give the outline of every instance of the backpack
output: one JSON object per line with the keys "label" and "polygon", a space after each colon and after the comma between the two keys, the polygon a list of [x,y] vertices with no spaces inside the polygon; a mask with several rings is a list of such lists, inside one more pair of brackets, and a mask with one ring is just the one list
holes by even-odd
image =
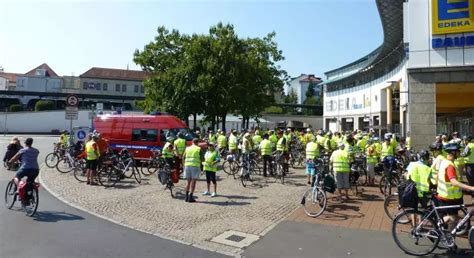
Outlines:
{"label": "backpack", "polygon": [[323,184],[323,190],[330,193],[334,193],[336,189],[336,184],[334,179],[331,175],[327,175],[324,177]]}
{"label": "backpack", "polygon": [[418,206],[418,195],[416,187],[416,183],[410,179],[405,182],[401,183],[398,187],[398,193],[399,203],[401,207],[406,208],[417,208]]}

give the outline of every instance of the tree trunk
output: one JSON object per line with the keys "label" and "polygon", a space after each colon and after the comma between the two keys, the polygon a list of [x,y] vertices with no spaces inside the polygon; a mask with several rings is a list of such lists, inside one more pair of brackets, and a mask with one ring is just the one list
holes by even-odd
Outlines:
{"label": "tree trunk", "polygon": [[195,112],[193,115],[193,130],[196,131],[197,126],[196,125],[197,115]]}
{"label": "tree trunk", "polygon": [[225,133],[226,129],[226,115],[225,113],[222,117],[222,129]]}
{"label": "tree trunk", "polygon": [[189,117],[186,117],[185,120],[186,125],[189,129]]}
{"label": "tree trunk", "polygon": [[219,117],[217,114],[216,119],[216,129],[219,129]]}
{"label": "tree trunk", "polygon": [[249,123],[250,117],[247,117],[247,121],[246,119],[247,123],[246,121],[247,125],[246,123],[246,128],[249,129]]}
{"label": "tree trunk", "polygon": [[245,129],[245,125],[246,125],[245,121],[246,119],[244,115],[242,118],[242,129]]}
{"label": "tree trunk", "polygon": [[215,126],[216,120],[214,115],[211,122],[211,127],[212,131],[215,131]]}

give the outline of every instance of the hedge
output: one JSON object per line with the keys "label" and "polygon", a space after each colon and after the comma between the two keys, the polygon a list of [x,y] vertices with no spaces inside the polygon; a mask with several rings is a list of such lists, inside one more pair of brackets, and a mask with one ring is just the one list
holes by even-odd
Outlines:
{"label": "hedge", "polygon": [[39,100],[35,105],[35,111],[53,110],[55,109],[55,105],[53,101],[43,100]]}
{"label": "hedge", "polygon": [[14,104],[9,106],[9,111],[12,112],[19,112],[24,110],[22,105],[18,104]]}

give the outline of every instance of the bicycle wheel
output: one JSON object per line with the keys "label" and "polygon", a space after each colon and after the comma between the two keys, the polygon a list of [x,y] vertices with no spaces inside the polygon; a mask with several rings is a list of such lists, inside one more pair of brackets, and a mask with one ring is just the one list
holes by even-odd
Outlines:
{"label": "bicycle wheel", "polygon": [[412,255],[421,256],[429,254],[434,251],[438,245],[441,235],[435,221],[431,217],[421,222],[419,221],[426,215],[421,211],[416,211],[412,209],[408,209],[398,214],[394,219],[392,226],[392,235],[394,240],[398,247],[408,254]]}
{"label": "bicycle wheel", "polygon": [[325,192],[319,187],[312,187],[306,191],[302,199],[301,203],[306,214],[307,215],[314,218],[319,216],[324,212],[327,207],[327,197]]}
{"label": "bicycle wheel", "polygon": [[398,180],[394,177],[393,176],[390,180],[387,176],[383,175],[381,179],[379,185],[380,192],[386,197],[397,191],[396,187],[398,186]]}
{"label": "bicycle wheel", "polygon": [[56,165],[56,168],[58,172],[63,173],[67,173],[71,172],[74,168],[67,157],[63,157],[62,159],[61,157]]}
{"label": "bicycle wheel", "polygon": [[85,169],[82,169],[78,167],[79,168],[75,168],[73,173],[76,180],[78,180],[80,182],[87,182],[87,178],[86,171]]}
{"label": "bicycle wheel", "polygon": [[55,153],[53,152],[48,154],[45,159],[45,163],[48,168],[53,168],[57,165],[59,160],[59,156]]}
{"label": "bicycle wheel", "polygon": [[231,162],[230,162],[226,160],[224,160],[222,164],[223,170],[226,174],[231,175],[232,175],[232,166]]}
{"label": "bicycle wheel", "polygon": [[38,189],[33,188],[32,191],[30,198],[26,201],[22,201],[22,207],[25,212],[27,216],[32,217],[36,213],[39,203],[39,194]]}
{"label": "bicycle wheel", "polygon": [[131,169],[132,169],[132,173],[135,179],[138,184],[141,184],[141,175],[138,169],[133,165]]}
{"label": "bicycle wheel", "polygon": [[112,187],[118,182],[120,178],[119,171],[116,171],[114,167],[112,166],[106,166],[101,169],[97,174],[99,182],[102,186],[107,187]]}
{"label": "bicycle wheel", "polygon": [[[400,211],[402,211],[399,205],[398,194],[399,193],[393,193],[384,199],[384,211],[386,215],[389,219],[393,221],[394,219]],[[401,223],[408,223],[408,220],[403,220],[401,217],[398,222]]]}
{"label": "bicycle wheel", "polygon": [[170,190],[170,194],[173,199],[174,197],[173,190],[174,186],[173,182],[171,180],[170,178],[167,184],[167,188]]}
{"label": "bicycle wheel", "polygon": [[245,187],[248,185],[251,180],[252,182],[251,177],[251,173],[252,172],[248,171],[246,172],[245,172],[240,176],[241,182],[244,188]]}
{"label": "bicycle wheel", "polygon": [[8,182],[5,192],[5,206],[9,209],[11,209],[13,206],[17,198],[17,190],[13,180],[12,180]]}
{"label": "bicycle wheel", "polygon": [[157,172],[158,168],[158,163],[156,160],[152,160],[142,164],[142,165],[140,170],[143,175],[148,176],[149,176]]}
{"label": "bicycle wheel", "polygon": [[[456,235],[459,236],[467,234],[471,227],[471,220],[467,220],[467,222],[462,225],[460,229],[456,232]],[[460,218],[464,218],[467,214],[468,212],[466,208],[464,208],[459,211],[461,214],[459,216]]]}

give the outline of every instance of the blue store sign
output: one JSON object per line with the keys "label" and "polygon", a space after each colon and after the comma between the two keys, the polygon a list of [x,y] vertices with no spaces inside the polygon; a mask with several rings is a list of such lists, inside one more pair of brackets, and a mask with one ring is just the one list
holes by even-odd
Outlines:
{"label": "blue store sign", "polygon": [[443,48],[458,47],[465,47],[474,46],[474,36],[457,36],[455,37],[447,36],[444,38],[433,38],[432,41],[432,48],[435,49]]}

